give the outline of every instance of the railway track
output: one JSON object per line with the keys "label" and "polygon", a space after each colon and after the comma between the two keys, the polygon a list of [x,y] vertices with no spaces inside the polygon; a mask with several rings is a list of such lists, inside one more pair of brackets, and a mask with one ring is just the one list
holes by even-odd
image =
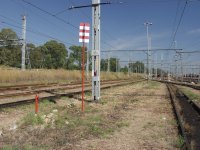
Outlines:
{"label": "railway track", "polygon": [[[70,84],[61,84],[63,85],[54,84],[47,86],[49,85],[38,85],[40,86],[34,85],[32,88],[31,85],[22,86],[22,88],[17,86],[8,88],[6,86],[7,90],[0,91],[0,108],[2,108],[14,106],[26,103],[29,103],[34,102],[36,93],[38,96],[39,94],[40,100],[56,98],[56,97],[65,96],[71,96],[75,94],[81,93],[82,89],[81,87],[81,83],[74,83]],[[122,80],[113,80],[109,81],[101,81],[101,87],[102,89],[109,88],[111,87],[124,85],[136,82],[145,81],[143,80],[138,81]],[[90,91],[91,91],[91,86],[89,82],[86,82],[85,85],[85,92]],[[12,89],[15,88],[15,90]]]}
{"label": "railway track", "polygon": [[[73,89],[75,88],[82,87],[81,82],[74,82],[76,83],[62,84],[54,84],[56,83],[50,84],[32,84],[26,85],[12,86],[0,87],[0,99],[5,98],[20,96],[24,96],[32,94],[38,94],[43,92],[47,92],[51,93],[57,90]],[[103,83],[114,83],[124,81],[128,81],[126,80],[112,80],[110,81],[100,81]],[[85,87],[91,86],[90,85],[90,83],[88,82],[86,82],[84,83]]]}
{"label": "railway track", "polygon": [[200,86],[188,83],[177,82],[171,81],[167,81],[163,80],[165,81],[159,80],[154,80],[156,81],[164,83],[168,83],[178,85],[185,86],[198,90],[200,90]]}
{"label": "railway track", "polygon": [[166,83],[168,90],[170,95],[171,101],[176,118],[179,126],[179,130],[182,135],[184,138],[185,142],[182,148],[183,149],[194,150],[192,149],[196,150],[200,149],[200,107],[197,105],[196,105],[183,93],[174,85],[169,83]]}

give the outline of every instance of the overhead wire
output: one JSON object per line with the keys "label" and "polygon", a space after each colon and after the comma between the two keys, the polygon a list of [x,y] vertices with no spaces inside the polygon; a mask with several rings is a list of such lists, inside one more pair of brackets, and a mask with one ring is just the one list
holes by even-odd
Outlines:
{"label": "overhead wire", "polygon": [[[36,31],[29,29],[26,30],[29,32],[43,37],[50,38],[50,39],[58,41],[63,43],[67,45],[74,45],[74,44],[60,40],[59,39],[47,34],[39,32],[40,31]],[[22,27],[12,24],[9,23],[4,21],[1,21],[2,24],[4,24],[20,29],[22,29]]]}
{"label": "overhead wire", "polygon": [[[85,12],[80,9],[78,9],[79,13],[80,11],[82,15],[86,18],[90,20],[91,19],[90,16],[88,16]],[[101,42],[106,45],[110,47],[111,48],[115,49],[117,48],[112,45],[108,43],[102,39],[101,38]],[[102,27],[103,33],[106,33],[104,34],[111,38],[114,38],[103,28]],[[69,0],[69,4],[70,2],[73,6],[74,5],[76,4],[70,0]],[[55,14],[59,14],[64,12],[66,10],[63,10],[57,13]]]}
{"label": "overhead wire", "polygon": [[[62,12],[59,12],[56,14],[53,14],[47,11],[32,3],[25,0],[20,0],[25,3],[26,3],[26,4],[31,6],[37,9],[46,14],[51,16],[64,23],[70,26],[75,29],[79,29],[79,27],[75,26],[75,25],[68,21],[66,21],[63,19],[57,16],[57,14],[60,13]],[[115,47],[111,45],[104,41],[103,42],[103,43],[110,47],[114,48]],[[63,12],[65,11],[61,11]]]}
{"label": "overhead wire", "polygon": [[[37,14],[36,12],[31,10],[32,9],[28,9],[30,11],[34,14],[43,19],[41,20],[44,21],[45,21],[49,23],[50,25],[57,26],[54,22],[50,22],[47,18],[42,16],[42,15]],[[21,2],[25,4],[28,4],[23,2],[25,1],[20,0],[22,1],[16,2],[13,0],[9,0],[12,2],[19,5],[21,7],[25,10],[27,10],[27,9],[23,4],[19,3]],[[63,28],[62,27],[62,26],[58,28],[55,28],[64,31],[62,30],[66,29],[67,32],[71,34],[75,34],[73,33],[72,32],[67,30],[67,28]],[[26,27],[31,29],[31,27],[29,26]],[[26,15],[26,17],[31,17],[28,15]],[[73,39],[73,40],[71,39],[72,41],[76,41]],[[31,6],[34,8],[36,7]],[[33,27],[32,30],[34,30]],[[67,43],[72,43],[70,42],[69,42]]]}
{"label": "overhead wire", "polygon": [[[178,0],[177,6],[176,9],[175,17],[173,22],[172,31],[170,39],[172,39],[173,35],[176,25],[176,23],[177,19],[180,6],[181,2],[181,0]],[[170,43],[169,48],[171,45],[171,40]],[[173,40],[173,42],[174,42],[174,41]]]}
{"label": "overhead wire", "polygon": [[172,47],[173,43],[174,42],[179,28],[184,15],[185,10],[188,3],[188,0],[186,0],[182,11],[181,14],[178,24],[174,33],[172,37],[173,37],[171,42],[171,46],[169,47]]}
{"label": "overhead wire", "polygon": [[74,29],[80,29],[78,27],[74,25],[70,22],[63,19],[59,17],[54,14],[51,13],[47,11],[32,3],[25,0],[22,0],[23,2],[41,11],[42,12],[51,16],[64,23],[70,26]]}

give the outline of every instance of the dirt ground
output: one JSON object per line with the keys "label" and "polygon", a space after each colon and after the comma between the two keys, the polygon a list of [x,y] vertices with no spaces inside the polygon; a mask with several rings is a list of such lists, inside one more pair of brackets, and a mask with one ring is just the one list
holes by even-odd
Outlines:
{"label": "dirt ground", "polygon": [[[156,85],[155,87],[151,86],[145,88],[146,85],[136,85],[139,87],[135,87],[134,85],[126,87],[126,88],[122,87],[117,89],[118,94],[130,93],[134,93],[135,89],[141,89],[134,94],[129,100],[136,100],[133,105],[129,105],[129,110],[124,113],[124,119],[130,123],[129,126],[124,128],[120,131],[115,133],[108,138],[104,139],[95,139],[83,140],[73,149],[109,150],[118,150],[125,149],[123,150],[154,149],[176,149],[176,143],[178,135],[177,134],[177,130],[169,98],[167,95],[167,90],[165,85]],[[103,93],[110,93],[108,91]]]}
{"label": "dirt ground", "polygon": [[[102,90],[101,97],[101,102],[97,103],[86,102],[85,114],[81,114],[80,108],[81,102],[77,99],[81,96],[77,96],[72,99],[65,100],[65,98],[60,99],[54,106],[52,103],[50,108],[45,105],[46,109],[58,109],[58,116],[62,116],[63,109],[71,110],[66,113],[69,115],[67,123],[63,124],[60,118],[58,126],[56,125],[52,128],[43,129],[45,125],[41,125],[40,132],[36,133],[35,128],[30,128],[30,125],[17,128],[15,131],[9,131],[5,129],[8,124],[13,122],[8,120],[14,118],[18,123],[23,116],[16,115],[18,108],[14,111],[10,111],[4,116],[5,111],[0,111],[1,120],[0,125],[6,131],[0,139],[2,141],[2,145],[6,147],[12,147],[14,146],[19,147],[20,143],[25,143],[31,146],[27,149],[46,149],[45,147],[40,148],[40,145],[48,145],[47,149],[64,149],[85,150],[118,150],[125,149],[123,150],[146,149],[179,149],[179,142],[177,125],[175,120],[169,98],[167,89],[165,85],[155,82],[141,82],[143,83],[134,84],[126,86]],[[20,114],[26,114],[32,106],[27,106]],[[60,126],[71,130],[64,131],[62,127],[62,131]],[[86,99],[90,98],[91,94],[86,94]],[[78,123],[74,121],[74,118],[78,118]],[[8,143],[4,141],[6,139],[12,141]],[[45,134],[45,140],[43,133],[47,131],[49,132]],[[40,137],[37,142],[36,137]],[[83,120],[87,120],[89,122],[84,122]],[[69,125],[73,123],[73,127]],[[91,122],[91,117],[93,117]],[[38,129],[38,124],[36,128]]]}

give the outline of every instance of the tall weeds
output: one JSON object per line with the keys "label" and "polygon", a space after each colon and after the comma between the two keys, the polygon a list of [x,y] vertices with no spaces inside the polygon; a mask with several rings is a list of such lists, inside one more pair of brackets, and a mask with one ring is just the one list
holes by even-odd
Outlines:
{"label": "tall weeds", "polygon": [[[67,83],[75,81],[81,81],[81,71],[74,70],[70,70],[58,69],[59,70],[51,69],[39,69],[41,70],[35,69],[22,71],[18,69],[2,68],[0,68],[0,85],[19,84],[39,83]],[[119,73],[112,73],[114,72],[109,73],[105,72],[101,72],[101,80],[107,80],[122,79],[126,79],[130,77],[130,76],[121,72]],[[89,74],[89,81],[91,78],[91,71]],[[137,75],[131,75],[131,77],[135,77]]]}

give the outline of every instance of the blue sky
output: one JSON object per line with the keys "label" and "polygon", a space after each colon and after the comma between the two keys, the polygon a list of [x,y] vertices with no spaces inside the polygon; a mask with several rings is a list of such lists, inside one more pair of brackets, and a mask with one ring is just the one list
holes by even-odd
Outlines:
{"label": "blue sky", "polygon": [[[150,28],[152,40],[152,48],[169,48],[172,41],[172,36],[178,24],[186,0],[112,0],[113,4],[109,5],[105,5],[101,7],[101,46],[102,50],[113,49],[143,49],[147,48],[146,29],[143,23],[147,21],[154,23]],[[21,35],[21,29],[12,26],[17,26],[21,27],[21,16],[26,13],[27,17],[27,29],[37,32],[43,33],[53,37],[65,43],[68,48],[71,44],[80,45],[78,42],[78,27],[80,22],[91,22],[91,8],[78,9],[72,10],[67,10],[56,16],[68,22],[77,28],[75,28],[58,20],[23,2],[23,0],[1,0],[0,11],[0,29],[9,27],[15,30],[20,37]],[[200,0],[189,0],[187,5],[179,28],[175,39],[177,43],[177,48],[182,48],[186,51],[196,50],[200,50]],[[25,0],[53,14],[66,9],[72,5],[80,5],[91,4],[91,0]],[[40,45],[51,39],[49,38],[27,32],[27,41],[39,45]],[[183,57],[191,58],[198,61],[198,55],[191,54]],[[132,54],[134,59],[140,58],[140,54]],[[120,1],[125,2],[122,4],[118,4]],[[10,25],[1,22],[3,21],[10,24]],[[157,53],[159,58],[162,55]],[[106,0],[102,0],[102,2],[107,2]],[[130,53],[126,55],[130,57]]]}

